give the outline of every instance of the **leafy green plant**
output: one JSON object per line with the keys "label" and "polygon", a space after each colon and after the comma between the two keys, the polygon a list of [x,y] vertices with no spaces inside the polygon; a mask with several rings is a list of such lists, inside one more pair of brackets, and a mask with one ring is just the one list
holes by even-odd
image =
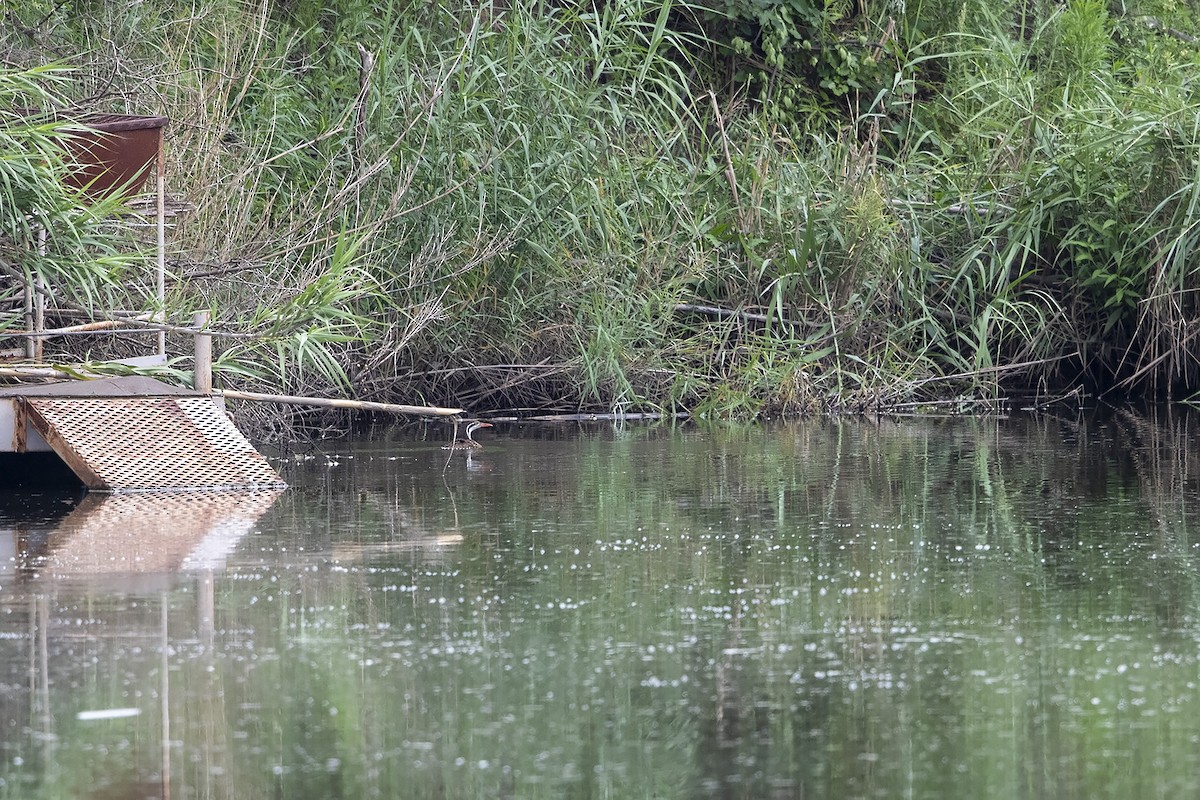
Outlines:
{"label": "leafy green plant", "polygon": [[848,2],[725,0],[719,3],[702,4],[695,17],[714,47],[716,74],[726,74],[733,90],[758,102],[769,119],[797,130],[815,130],[814,118],[821,124],[837,123],[839,109],[869,101],[893,78],[896,46],[888,20],[874,18]]}
{"label": "leafy green plant", "polygon": [[80,190],[70,186],[67,178],[73,168],[68,143],[80,130],[69,118],[52,114],[64,101],[56,91],[67,84],[67,70],[53,65],[24,69],[0,69],[0,286],[5,288],[6,309],[0,310],[0,332],[25,327],[18,294],[37,291],[53,305],[60,304],[68,313],[97,318],[108,308],[121,307],[122,286],[129,270],[144,257],[139,252],[120,252],[104,228],[106,219],[119,211],[120,201],[114,198],[85,200]]}

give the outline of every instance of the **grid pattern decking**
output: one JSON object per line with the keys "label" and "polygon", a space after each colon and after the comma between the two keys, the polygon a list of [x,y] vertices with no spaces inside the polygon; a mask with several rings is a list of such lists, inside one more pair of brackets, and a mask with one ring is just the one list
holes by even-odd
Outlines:
{"label": "grid pattern decking", "polygon": [[285,485],[277,473],[207,396],[79,397],[27,397],[23,399],[31,425],[91,490],[115,492],[164,490],[246,488],[281,488]]}

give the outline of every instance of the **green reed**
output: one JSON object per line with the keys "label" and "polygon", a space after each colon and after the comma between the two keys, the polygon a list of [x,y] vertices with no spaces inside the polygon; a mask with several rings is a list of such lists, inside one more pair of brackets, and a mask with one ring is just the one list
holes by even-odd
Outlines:
{"label": "green reed", "polygon": [[[54,287],[50,300],[72,316],[100,313],[117,306],[123,282],[138,280],[138,253],[122,253],[114,243],[104,220],[118,210],[119,203],[109,200],[83,202],[80,192],[65,184],[75,166],[70,160],[67,147],[79,129],[68,121],[42,114],[60,102],[68,83],[65,71],[51,67],[35,67],[27,69],[0,69],[0,331],[25,329],[23,293],[26,287]],[[17,348],[22,340],[9,337],[0,344],[0,349]]]}

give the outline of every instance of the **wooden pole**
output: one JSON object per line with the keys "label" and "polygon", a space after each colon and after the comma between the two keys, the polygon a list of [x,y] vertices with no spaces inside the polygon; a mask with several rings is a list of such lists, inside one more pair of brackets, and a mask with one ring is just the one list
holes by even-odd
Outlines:
{"label": "wooden pole", "polygon": [[453,416],[465,413],[463,409],[447,408],[431,406],[416,406],[344,399],[265,394],[224,389],[213,389],[211,394],[225,398],[286,404],[368,411],[375,411],[408,415]]}
{"label": "wooden pole", "polygon": [[[35,290],[33,298],[33,331],[40,332],[45,329],[46,288],[44,278],[39,271],[34,277],[35,283]],[[47,252],[47,229],[39,225],[37,229],[37,247],[39,255],[44,256]],[[44,338],[38,337],[34,339],[33,358],[38,363],[42,362],[44,355]]]}
{"label": "wooden pole", "polygon": [[199,311],[193,315],[193,326],[196,330],[194,337],[194,383],[193,388],[201,392],[210,393],[213,387],[212,372],[212,336],[204,330],[208,324],[210,315],[208,311]]}
{"label": "wooden pole", "polygon": [[[24,284],[23,295],[26,330],[35,333],[44,329],[44,315],[45,303],[44,298],[38,294],[39,290],[44,291],[44,282],[36,271],[31,274],[31,281]],[[25,350],[25,358],[35,362],[40,362],[43,354],[43,342],[37,336],[30,336],[26,339]],[[39,255],[45,255],[47,251],[47,230],[39,225],[35,229],[35,246]]]}
{"label": "wooden pole", "polygon": [[[158,321],[165,322],[165,209],[165,155],[163,143],[163,132],[160,128],[159,135],[156,176],[157,204],[157,243],[156,298],[158,309]],[[158,336],[158,355],[166,355],[166,330],[160,330]]]}
{"label": "wooden pole", "polygon": [[[23,306],[26,330],[33,332],[35,330],[34,317],[34,292],[32,283],[26,283],[23,288]],[[25,357],[31,361],[35,358],[37,343],[37,337],[33,336],[29,336],[26,340],[25,345]]]}

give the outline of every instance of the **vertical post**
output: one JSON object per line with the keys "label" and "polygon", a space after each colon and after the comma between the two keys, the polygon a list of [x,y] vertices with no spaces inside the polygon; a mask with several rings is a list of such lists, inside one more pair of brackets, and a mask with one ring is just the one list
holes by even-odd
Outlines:
{"label": "vertical post", "polygon": [[[33,291],[33,329],[37,334],[45,331],[45,309],[46,305],[45,292],[46,285],[44,277],[39,273],[35,273],[34,278],[35,283]],[[38,225],[37,232],[37,249],[40,256],[45,256],[47,249],[47,229]],[[33,359],[40,364],[43,360],[44,337],[34,337]]]}
{"label": "vertical post", "polygon": [[[45,328],[45,302],[44,295],[40,290],[45,290],[45,283],[36,270],[31,272],[31,282],[24,286],[23,296],[26,330],[34,334],[42,332]],[[43,338],[35,335],[26,336],[25,351],[26,358],[32,361],[41,362],[43,353]],[[39,255],[44,256],[47,249],[47,233],[45,227],[37,226],[35,230],[36,242],[36,249]]]}
{"label": "vertical post", "polygon": [[212,376],[212,336],[204,330],[209,322],[210,316],[208,311],[200,311],[195,313],[193,317],[194,339],[194,389],[207,394],[211,393],[213,387]]}
{"label": "vertical post", "polygon": [[[156,177],[157,203],[157,252],[156,297],[158,308],[158,322],[165,322],[165,160],[165,155],[163,143],[163,132],[160,128],[158,135],[158,147]],[[166,330],[160,330],[158,337],[158,355],[166,355]]]}
{"label": "vertical post", "polygon": [[[26,331],[34,331],[34,288],[32,283],[25,283],[23,290],[24,318]],[[35,359],[37,344],[37,336],[27,336],[25,343],[25,357],[30,360]]]}

